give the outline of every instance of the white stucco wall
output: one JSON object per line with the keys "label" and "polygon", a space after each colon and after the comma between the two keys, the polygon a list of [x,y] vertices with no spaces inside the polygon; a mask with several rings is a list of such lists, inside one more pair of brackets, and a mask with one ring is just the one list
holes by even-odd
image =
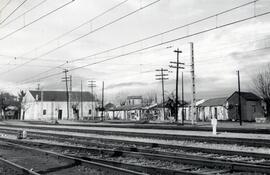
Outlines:
{"label": "white stucco wall", "polygon": [[[62,119],[67,119],[67,103],[65,102],[59,102],[55,101],[51,102],[44,102],[36,101],[32,99],[29,100],[29,101],[25,103],[25,106],[28,106],[23,110],[25,110],[24,119],[27,120],[58,120],[59,111],[62,110]],[[83,102],[83,117],[81,115],[81,103],[78,104],[79,115],[79,119],[83,119],[84,116],[85,117],[89,117],[93,115],[93,111],[95,110],[96,102]],[[72,105],[69,105],[69,119],[77,119],[75,115],[73,113]],[[42,110],[46,110],[46,114],[44,115]],[[89,114],[89,110],[91,110],[92,114]]]}

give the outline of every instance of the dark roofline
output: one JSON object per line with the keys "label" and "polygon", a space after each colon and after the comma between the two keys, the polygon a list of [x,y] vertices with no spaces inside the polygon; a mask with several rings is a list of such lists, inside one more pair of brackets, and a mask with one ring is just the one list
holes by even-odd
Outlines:
{"label": "dark roofline", "polygon": [[[240,93],[240,97],[241,97],[248,101],[257,101],[261,100],[261,98],[255,94],[251,92],[245,92],[241,91]],[[242,95],[246,93],[247,95],[248,93],[253,95],[257,97],[258,99],[257,100],[253,100],[247,99]],[[232,95],[230,95],[227,99],[228,102],[229,100],[235,93],[238,94],[238,91],[234,91],[236,92],[232,93]]]}
{"label": "dark roofline", "polygon": [[[211,106],[209,107],[214,106],[223,106],[225,105],[227,101],[227,97],[216,97],[218,98],[213,98],[207,99],[202,103],[196,106],[200,107],[204,107]],[[210,102],[216,102],[215,104],[211,104]],[[217,102],[223,102],[222,104]],[[205,105],[209,103],[210,103],[210,105]]]}
{"label": "dark roofline", "polygon": [[[34,99],[36,99],[36,95],[38,95],[38,101],[41,101],[41,92],[43,92],[43,101],[66,101],[67,99],[66,95],[66,91],[43,91],[33,90],[29,90],[29,92]],[[89,102],[96,101],[95,97],[89,92],[86,91],[82,92],[82,101],[85,102]],[[80,96],[81,98],[81,92],[79,91],[72,91],[71,94],[71,102],[76,101],[81,101]],[[74,101],[74,95],[76,99]]]}

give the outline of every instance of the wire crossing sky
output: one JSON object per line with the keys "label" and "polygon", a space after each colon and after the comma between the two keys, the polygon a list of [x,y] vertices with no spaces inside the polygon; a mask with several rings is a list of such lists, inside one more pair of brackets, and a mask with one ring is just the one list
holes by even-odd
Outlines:
{"label": "wire crossing sky", "polygon": [[[187,1],[167,0],[148,1],[144,0],[114,0],[109,2],[104,0],[94,2],[77,0],[73,1],[60,0],[55,3],[49,0],[27,1],[6,1],[0,4],[2,11],[0,21],[0,62],[1,70],[0,87],[4,90],[10,90],[15,92],[21,89],[36,89],[38,82],[44,89],[55,90],[65,89],[60,80],[63,75],[63,69],[68,69],[73,78],[74,89],[79,88],[81,80],[85,82],[90,79],[94,79],[98,82],[105,81],[106,91],[111,98],[122,92],[134,95],[155,91],[159,94],[158,83],[154,78],[154,70],[161,67],[168,68],[169,62],[175,59],[173,51],[178,48],[183,51],[179,59],[187,65],[184,71],[186,93],[189,93],[190,79],[189,65],[190,59],[189,42],[194,42],[195,64],[195,73],[199,97],[222,97],[236,90],[236,71],[240,69],[243,90],[248,90],[252,89],[251,81],[255,73],[264,68],[269,62],[270,1],[264,0],[253,1],[243,0],[236,1],[230,0],[222,0],[218,2],[213,0],[191,0]],[[174,91],[175,72],[169,74],[169,80],[164,84],[168,92]]]}

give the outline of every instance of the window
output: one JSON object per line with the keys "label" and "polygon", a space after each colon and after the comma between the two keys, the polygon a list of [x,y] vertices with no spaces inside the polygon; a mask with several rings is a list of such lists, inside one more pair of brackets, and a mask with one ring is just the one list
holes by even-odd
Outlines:
{"label": "window", "polygon": [[87,114],[91,115],[92,112],[90,108],[89,110],[89,113]]}
{"label": "window", "polygon": [[256,111],[256,105],[252,105],[253,112],[255,113]]}
{"label": "window", "polygon": [[46,115],[46,110],[43,110],[43,115]]}

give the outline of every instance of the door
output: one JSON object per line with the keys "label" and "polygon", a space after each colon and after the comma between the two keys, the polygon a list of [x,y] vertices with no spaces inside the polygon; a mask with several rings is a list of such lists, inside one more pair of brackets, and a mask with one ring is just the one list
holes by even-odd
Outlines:
{"label": "door", "polygon": [[58,110],[58,120],[62,120],[62,110]]}

